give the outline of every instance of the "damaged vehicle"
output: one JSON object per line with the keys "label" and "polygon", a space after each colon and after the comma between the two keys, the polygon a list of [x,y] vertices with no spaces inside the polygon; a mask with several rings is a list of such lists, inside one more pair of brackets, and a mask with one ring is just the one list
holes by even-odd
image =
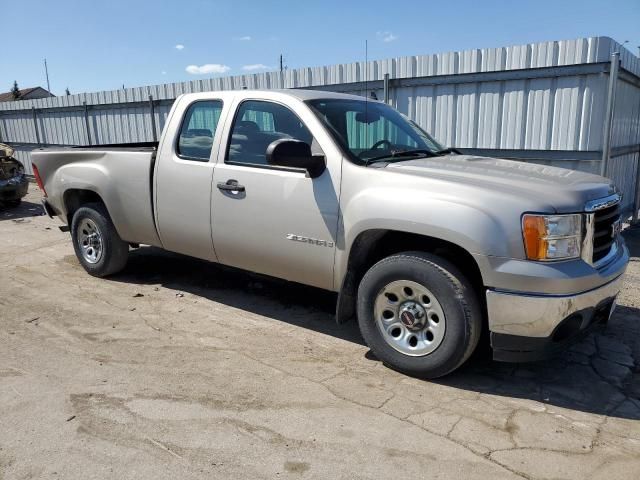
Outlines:
{"label": "damaged vehicle", "polygon": [[362,97],[310,90],[262,91],[242,90],[181,95],[174,103],[159,143],[42,149],[32,152],[33,173],[43,192],[45,212],[60,219],[70,231],[76,255],[88,274],[104,278],[125,268],[130,247],[143,244],[336,292],[338,323],[357,317],[362,335],[376,357],[399,371],[433,379],[453,371],[467,360],[480,341],[490,341],[496,361],[527,361],[546,357],[595,328],[604,326],[612,313],[630,255],[621,236],[621,196],[609,179],[586,173],[514,161],[465,155],[437,143],[429,134],[388,105]]}
{"label": "damaged vehicle", "polygon": [[19,205],[23,197],[27,194],[28,188],[28,180],[25,175],[24,167],[22,163],[13,157],[14,149],[7,145],[0,143],[0,206],[15,206]]}

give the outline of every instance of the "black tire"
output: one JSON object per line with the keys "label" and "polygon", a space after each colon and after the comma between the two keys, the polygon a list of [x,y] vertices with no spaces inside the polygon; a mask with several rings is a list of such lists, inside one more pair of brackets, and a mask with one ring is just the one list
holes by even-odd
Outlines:
{"label": "black tire", "polygon": [[[121,271],[126,265],[128,258],[129,245],[120,238],[106,209],[102,203],[91,203],[83,206],[74,213],[71,226],[71,234],[76,255],[78,259],[86,271],[93,276],[100,277],[104,277]],[[102,239],[102,255],[96,263],[90,263],[83,255],[78,235],[78,226],[84,219],[88,219],[94,222],[100,232]]]}
{"label": "black tire", "polygon": [[[455,266],[439,256],[422,252],[405,252],[382,259],[369,269],[361,281],[358,292],[357,310],[359,326],[364,339],[376,357],[391,368],[412,376],[431,379],[446,375],[461,366],[473,352],[478,342],[482,328],[482,313],[477,294],[471,284]],[[385,286],[397,280],[408,280],[424,286],[435,295],[442,308],[446,319],[444,335],[439,345],[432,352],[422,356],[410,356],[395,349],[385,339],[374,317],[374,306],[377,297]]]}
{"label": "black tire", "polygon": [[9,207],[13,208],[17,207],[21,205],[22,199],[16,199],[12,200],[6,201],[6,205]]}

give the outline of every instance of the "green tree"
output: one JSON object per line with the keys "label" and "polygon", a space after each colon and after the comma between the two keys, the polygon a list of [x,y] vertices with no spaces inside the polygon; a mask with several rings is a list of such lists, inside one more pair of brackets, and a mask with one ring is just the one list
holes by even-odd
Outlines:
{"label": "green tree", "polygon": [[18,86],[17,81],[14,80],[14,82],[13,86],[11,90],[11,93],[14,99],[14,100],[18,100],[22,97],[21,96],[20,90]]}

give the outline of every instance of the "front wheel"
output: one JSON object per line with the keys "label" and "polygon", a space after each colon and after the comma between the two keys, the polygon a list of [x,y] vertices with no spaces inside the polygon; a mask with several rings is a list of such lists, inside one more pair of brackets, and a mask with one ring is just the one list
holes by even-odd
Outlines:
{"label": "front wheel", "polygon": [[370,268],[361,281],[358,292],[358,321],[362,335],[374,354],[388,366],[404,373],[421,378],[437,378],[452,372],[465,362],[477,346],[482,326],[482,316],[476,292],[466,278],[453,264],[438,256],[422,252],[406,252],[385,258]]}
{"label": "front wheel", "polygon": [[105,207],[97,202],[80,207],[74,214],[72,219],[71,232],[75,253],[81,264],[88,273],[97,277],[104,277],[116,273],[124,268],[127,262],[129,246],[119,236]]}

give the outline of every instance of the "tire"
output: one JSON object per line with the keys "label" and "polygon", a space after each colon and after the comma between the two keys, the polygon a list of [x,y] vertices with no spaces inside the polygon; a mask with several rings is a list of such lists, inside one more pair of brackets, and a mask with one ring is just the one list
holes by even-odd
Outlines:
{"label": "tire", "polygon": [[21,198],[19,199],[11,200],[6,202],[8,206],[13,208],[17,207],[21,205],[22,200]]}
{"label": "tire", "polygon": [[430,379],[441,377],[457,369],[467,360],[477,346],[482,328],[482,313],[477,295],[470,283],[456,267],[441,257],[423,252],[404,252],[381,260],[369,269],[363,277],[358,290],[357,313],[360,330],[364,339],[376,357],[390,368],[415,377]]}
{"label": "tire", "polygon": [[[127,264],[129,245],[120,238],[104,205],[97,203],[89,203],[78,209],[73,216],[71,228],[71,233],[75,252],[78,259],[86,271],[93,276],[104,277],[121,271]],[[97,236],[92,235],[97,232]]]}

